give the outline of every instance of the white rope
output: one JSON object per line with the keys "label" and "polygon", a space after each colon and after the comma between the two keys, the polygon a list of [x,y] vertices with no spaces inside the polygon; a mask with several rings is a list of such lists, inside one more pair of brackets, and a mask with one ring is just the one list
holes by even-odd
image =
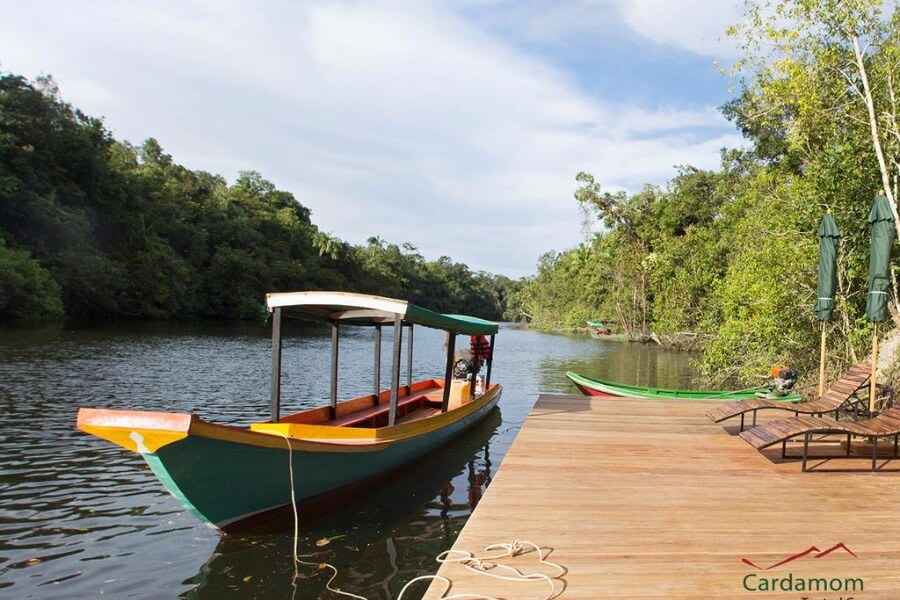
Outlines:
{"label": "white rope", "polygon": [[291,501],[294,520],[293,543],[293,563],[294,575],[291,583],[294,593],[297,591],[296,582],[299,577],[298,565],[300,564],[315,567],[320,570],[324,568],[329,568],[334,572],[326,583],[326,589],[336,594],[359,600],[368,600],[366,597],[343,591],[337,588],[331,587],[331,584],[338,575],[338,569],[329,563],[316,563],[300,560],[297,549],[299,540],[299,514],[297,509],[294,485],[294,480],[292,454],[292,448],[289,437],[281,432],[276,432],[286,440],[288,451],[289,474]]}
{"label": "white rope", "polygon": [[402,589],[396,600],[402,600],[403,596],[412,585],[421,581],[439,580],[447,585],[443,593],[438,600],[501,600],[498,598],[477,594],[457,594],[450,596],[444,595],[452,588],[452,581],[445,577],[438,575],[423,575],[415,578],[409,581]]}
{"label": "white rope", "polygon": [[331,587],[332,581],[338,576],[338,569],[329,563],[322,563],[323,566],[333,570],[333,574],[326,583],[326,589],[336,594],[360,600],[368,600],[366,597],[343,591],[337,588]]}
{"label": "white rope", "polygon": [[[505,551],[499,554],[479,557],[467,551],[451,549],[441,553],[435,560],[439,563],[458,563],[475,573],[506,581],[517,582],[546,582],[550,589],[542,600],[550,600],[557,595],[555,581],[566,574],[567,570],[559,564],[547,560],[541,548],[529,541],[517,540],[511,543],[499,543],[485,547],[486,552],[501,549]],[[550,566],[558,572],[552,577],[542,572],[523,573],[520,569],[494,561],[518,556],[532,550],[538,553],[540,564]],[[439,575],[428,575],[415,578],[406,584],[396,599],[402,600],[403,595],[412,584],[426,580],[440,580],[448,585],[439,600],[498,600],[494,597],[476,594],[460,594],[446,596],[452,585],[451,580]],[[504,570],[512,574],[506,575],[494,572],[496,570]]]}

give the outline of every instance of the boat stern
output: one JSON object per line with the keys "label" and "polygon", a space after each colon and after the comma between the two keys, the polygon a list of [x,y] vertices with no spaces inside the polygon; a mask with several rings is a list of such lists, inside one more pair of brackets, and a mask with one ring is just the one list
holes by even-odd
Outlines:
{"label": "boat stern", "polygon": [[76,426],[80,430],[141,454],[152,454],[162,447],[187,437],[197,416],[190,414],[84,408],[79,408],[77,416]]}

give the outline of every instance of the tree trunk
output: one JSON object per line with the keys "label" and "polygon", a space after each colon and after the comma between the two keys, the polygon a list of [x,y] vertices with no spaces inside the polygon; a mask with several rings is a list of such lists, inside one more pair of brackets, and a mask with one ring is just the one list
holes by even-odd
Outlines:
{"label": "tree trunk", "polygon": [[877,118],[873,99],[858,35],[853,34],[852,38],[857,66],[863,84],[864,98],[868,113],[873,146],[877,157],[882,178],[883,191],[889,201],[897,232],[900,238],[900,216],[897,209],[896,201],[890,179],[890,173],[886,163],[880,140]]}

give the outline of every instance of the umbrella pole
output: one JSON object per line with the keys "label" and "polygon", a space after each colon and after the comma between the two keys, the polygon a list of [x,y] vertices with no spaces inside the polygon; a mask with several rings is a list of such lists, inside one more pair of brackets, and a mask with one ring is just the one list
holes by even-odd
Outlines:
{"label": "umbrella pole", "polygon": [[819,386],[818,395],[820,398],[824,395],[825,383],[825,369],[826,347],[826,321],[821,321],[821,337],[820,360]]}
{"label": "umbrella pole", "polygon": [[876,379],[878,355],[878,345],[877,330],[878,326],[875,322],[874,327],[872,347],[872,359],[870,383],[870,392],[869,407],[870,417],[873,413],[874,415],[876,394]]}

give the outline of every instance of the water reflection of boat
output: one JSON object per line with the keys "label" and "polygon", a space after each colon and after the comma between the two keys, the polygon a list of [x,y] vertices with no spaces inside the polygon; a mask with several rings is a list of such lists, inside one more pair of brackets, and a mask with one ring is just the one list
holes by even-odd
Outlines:
{"label": "water reflection of boat", "polygon": [[[766,393],[766,386],[736,391],[706,390],[683,390],[658,388],[625,384],[581,375],[572,371],[567,371],[566,375],[584,395],[615,398],[620,397],[655,398],[694,400],[720,400],[725,401],[755,398]],[[801,400],[801,396],[796,394],[773,397],[769,399],[791,402],[797,402]]]}
{"label": "water reflection of boat", "polygon": [[[381,486],[351,504],[309,523],[305,512],[300,512],[301,528],[300,553],[310,562],[329,562],[339,568],[338,587],[373,598],[393,598],[410,578],[435,569],[434,556],[451,547],[457,533],[474,507],[469,502],[473,485],[481,485],[481,494],[492,478],[490,447],[501,425],[501,410],[494,410],[481,422],[462,434],[452,445],[412,464],[389,486]],[[246,597],[283,597],[292,588],[293,570],[291,562],[294,542],[291,534],[282,526],[278,532],[267,534],[258,529],[222,537],[213,553],[191,581],[196,586],[185,596],[191,598],[218,598],[234,594],[236,587]],[[330,571],[320,572],[308,566],[297,581],[297,598],[318,598]],[[320,548],[315,542],[325,539],[334,540]],[[275,531],[276,523],[267,523]]]}
{"label": "water reflection of boat", "polygon": [[[404,301],[366,295],[335,292],[269,293],[266,301],[272,316],[272,420],[253,424],[248,428],[209,423],[192,414],[94,409],[79,409],[78,428],[141,454],[168,490],[198,517],[221,530],[234,530],[270,517],[291,506],[292,496],[301,507],[330,507],[336,500],[402,468],[411,461],[435,450],[491,413],[501,396],[502,386],[490,381],[496,324],[476,318],[436,313]],[[281,383],[282,316],[322,320],[332,324],[331,405],[280,417]],[[346,326],[367,326],[375,328],[374,393],[338,403],[337,391],[340,330]],[[412,380],[412,344],[414,324],[447,331],[447,362],[443,379]],[[473,335],[476,351],[466,380],[453,379],[456,334]],[[380,374],[381,328],[386,325],[393,328],[391,388],[379,391]],[[400,383],[403,328],[408,326],[406,384]],[[484,380],[478,373],[483,362],[487,366]]]}

